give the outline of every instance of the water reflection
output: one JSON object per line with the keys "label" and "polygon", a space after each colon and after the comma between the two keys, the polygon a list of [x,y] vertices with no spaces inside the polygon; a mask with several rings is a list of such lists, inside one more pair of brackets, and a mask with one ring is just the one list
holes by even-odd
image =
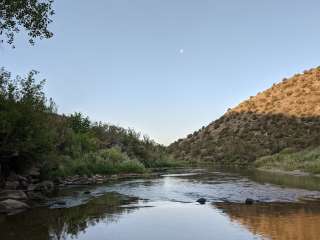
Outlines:
{"label": "water reflection", "polygon": [[[161,240],[165,239],[180,240],[198,239],[205,240],[235,240],[271,239],[282,240],[310,240],[319,239],[320,233],[320,202],[315,201],[300,201],[301,198],[320,196],[316,186],[318,179],[286,176],[273,177],[270,173],[262,174],[249,172],[243,173],[237,172],[229,173],[215,170],[191,172],[185,171],[180,174],[168,174],[158,178],[148,179],[139,179],[85,188],[74,188],[61,191],[57,199],[66,201],[68,208],[58,209],[39,208],[14,216],[6,216],[0,215],[0,240],[24,239],[41,240],[47,239],[60,240],[76,239],[81,240],[150,240]],[[248,197],[268,202],[249,206],[241,203]],[[204,197],[215,204],[198,205],[194,202],[200,197]],[[307,188],[312,190],[299,189],[296,187]],[[84,194],[88,189],[91,194]],[[148,201],[142,201],[137,199],[148,199]]]}
{"label": "water reflection", "polygon": [[231,221],[241,225],[249,230],[254,234],[257,234],[266,237],[267,239],[284,240],[318,240],[320,235],[320,205],[316,202],[311,202],[307,204],[290,203],[292,204],[284,203],[275,203],[265,204],[249,205],[233,203],[216,203],[214,206],[220,210],[229,217]]}
{"label": "water reflection", "polygon": [[103,224],[99,223],[89,228],[88,231],[80,233],[77,239],[82,240],[149,240],[163,240],[167,239],[178,240],[192,240],[196,239],[207,240],[248,240],[261,239],[259,235],[253,234],[244,227],[240,227],[236,224],[232,224],[227,218],[209,205],[200,205],[193,203],[156,202],[151,202],[154,207],[148,208],[142,208],[128,215],[123,215],[117,223],[110,223],[107,227]]}
{"label": "water reflection", "polygon": [[320,190],[320,177],[309,175],[311,176],[296,176],[287,174],[283,174],[275,172],[271,172],[255,170],[256,171],[249,171],[248,174],[249,178],[255,181],[266,184],[270,183],[285,187],[289,187],[305,189],[312,190]]}
{"label": "water reflection", "polygon": [[38,208],[18,215],[3,217],[0,221],[0,225],[1,239],[5,240],[22,239],[42,240],[46,239],[59,240],[67,239],[68,236],[77,239],[78,234],[99,223],[107,224],[112,222],[116,222],[122,214],[127,214],[133,211],[136,208],[126,208],[120,207],[120,205],[132,203],[136,203],[137,199],[114,193],[108,193],[100,197],[93,199],[86,204],[79,206],[70,208],[56,209]]}

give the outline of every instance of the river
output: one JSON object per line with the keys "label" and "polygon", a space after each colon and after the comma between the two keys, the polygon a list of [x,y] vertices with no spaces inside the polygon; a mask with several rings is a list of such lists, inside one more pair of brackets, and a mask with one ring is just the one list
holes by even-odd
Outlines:
{"label": "river", "polygon": [[[307,240],[320,239],[320,178],[304,176],[293,176],[257,171],[237,171],[210,169],[177,169],[173,171],[163,173],[160,177],[130,180],[89,187],[75,187],[62,189],[56,197],[50,200],[50,207],[38,207],[26,212],[10,216],[0,215],[0,240],[24,239],[29,240],[57,239],[106,240],[187,240],[191,239],[212,240],[248,240],[252,239]],[[250,198],[260,201],[252,205],[243,204],[246,198]],[[208,200],[203,206],[195,201],[202,197]],[[61,206],[61,200],[66,204]]]}

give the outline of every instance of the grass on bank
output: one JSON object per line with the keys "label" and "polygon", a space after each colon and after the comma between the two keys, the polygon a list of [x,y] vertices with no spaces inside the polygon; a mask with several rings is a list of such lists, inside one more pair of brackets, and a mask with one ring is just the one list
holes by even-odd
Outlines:
{"label": "grass on bank", "polygon": [[[126,153],[122,152],[119,148],[114,147],[109,149],[104,149],[97,152],[92,152],[85,154],[77,159],[73,159],[66,155],[62,160],[60,159],[58,163],[54,163],[55,167],[47,166],[48,171],[44,174],[50,177],[62,177],[76,175],[91,175],[98,174],[105,175],[123,173],[142,173],[146,172],[148,168],[144,166],[145,165],[136,159],[131,159]],[[152,162],[154,168],[161,167],[174,167],[179,166],[179,162],[177,162],[169,158]]]}
{"label": "grass on bank", "polygon": [[258,168],[271,169],[275,169],[289,171],[298,170],[310,173],[316,174],[320,174],[320,147],[316,147],[318,148],[314,148],[306,149],[301,151],[297,151],[288,148],[281,151],[280,153],[268,156],[261,157],[255,161],[255,166]]}

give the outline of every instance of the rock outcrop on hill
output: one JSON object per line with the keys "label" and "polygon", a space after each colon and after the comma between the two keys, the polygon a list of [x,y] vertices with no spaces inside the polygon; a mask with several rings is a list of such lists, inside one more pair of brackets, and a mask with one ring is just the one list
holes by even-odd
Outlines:
{"label": "rock outcrop on hill", "polygon": [[194,161],[203,161],[214,162],[224,164],[247,164],[253,162],[256,158],[277,153],[286,148],[292,148],[297,150],[320,145],[320,67],[318,67],[284,80],[278,84],[274,84],[271,88],[252,97],[230,110],[220,118],[192,134],[190,134],[184,139],[180,139],[169,146],[169,150],[175,158],[183,160]]}

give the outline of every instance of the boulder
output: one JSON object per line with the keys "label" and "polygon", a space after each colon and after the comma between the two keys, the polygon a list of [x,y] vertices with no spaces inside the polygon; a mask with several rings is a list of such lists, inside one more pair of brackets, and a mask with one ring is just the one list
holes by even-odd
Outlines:
{"label": "boulder", "polygon": [[33,184],[38,184],[40,181],[40,179],[36,178],[31,178],[30,182]]}
{"label": "boulder", "polygon": [[30,184],[26,181],[22,181],[24,180],[20,181],[20,184],[17,189],[27,190],[29,185]]}
{"label": "boulder", "polygon": [[26,210],[30,208],[30,206],[23,202],[16,200],[10,199],[6,199],[8,200],[0,201],[0,213],[7,213],[12,214],[20,212]]}
{"label": "boulder", "polygon": [[0,192],[0,200],[12,199],[17,200],[27,200],[28,198],[27,196],[23,191],[19,190],[4,190]]}
{"label": "boulder", "polygon": [[28,196],[30,200],[38,201],[42,202],[47,200],[47,197],[45,196],[40,192],[37,192],[31,191],[27,193]]}
{"label": "boulder", "polygon": [[61,177],[57,177],[55,178],[54,178],[53,182],[58,185],[58,184],[62,184],[63,183],[63,179]]}
{"label": "boulder", "polygon": [[39,191],[43,193],[44,194],[49,194],[53,192],[55,187],[53,182],[51,181],[44,181],[42,182],[41,182],[35,185],[33,188],[34,191]]}
{"label": "boulder", "polygon": [[20,182],[22,181],[27,182],[28,182],[28,181],[27,177],[19,175],[17,177]]}
{"label": "boulder", "polygon": [[207,200],[204,198],[200,198],[196,201],[201,204],[205,204]]}
{"label": "boulder", "polygon": [[248,197],[245,201],[245,204],[248,205],[252,205],[255,201],[253,199],[249,198]]}
{"label": "boulder", "polygon": [[66,205],[66,201],[63,200],[59,200],[55,202],[57,205],[61,205],[62,206]]}
{"label": "boulder", "polygon": [[8,177],[7,176],[7,181],[18,181],[19,179],[18,175],[16,173],[12,172],[11,171]]}
{"label": "boulder", "polygon": [[18,188],[20,184],[18,181],[6,181],[4,187],[4,189],[13,190],[18,189]]}
{"label": "boulder", "polygon": [[36,178],[40,177],[40,169],[38,168],[34,167],[30,169],[27,173],[27,175],[32,176],[30,177]]}
{"label": "boulder", "polygon": [[29,184],[27,188],[27,191],[35,191],[35,188],[38,186],[34,184]]}
{"label": "boulder", "polygon": [[20,175],[17,174],[13,172],[12,171],[6,179],[8,181],[20,181],[18,182],[22,181],[26,181],[26,182],[28,181],[27,177]]}

